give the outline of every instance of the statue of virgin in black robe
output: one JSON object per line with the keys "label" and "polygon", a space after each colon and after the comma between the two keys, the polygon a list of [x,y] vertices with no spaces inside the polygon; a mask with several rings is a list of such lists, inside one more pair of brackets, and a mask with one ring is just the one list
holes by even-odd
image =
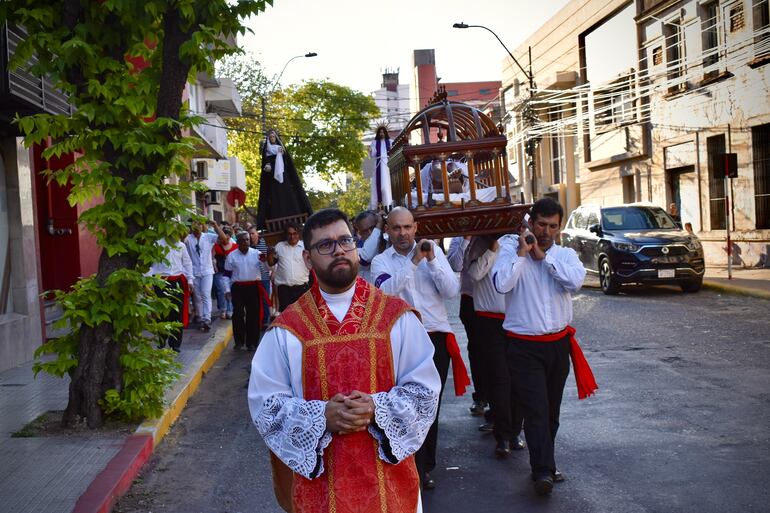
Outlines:
{"label": "statue of virgin in black robe", "polygon": [[308,199],[295,168],[291,157],[282,143],[275,130],[270,130],[261,145],[262,165],[260,176],[260,187],[256,225],[258,229],[265,229],[268,220],[303,214],[311,215],[312,210]]}

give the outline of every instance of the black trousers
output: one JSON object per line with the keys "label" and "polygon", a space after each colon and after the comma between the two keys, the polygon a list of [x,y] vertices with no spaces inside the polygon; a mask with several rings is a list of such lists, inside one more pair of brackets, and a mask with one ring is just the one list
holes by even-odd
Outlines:
{"label": "black trousers", "polygon": [[236,348],[246,346],[249,348],[256,348],[258,344],[260,335],[260,328],[261,298],[259,292],[259,288],[256,284],[252,285],[241,285],[235,282],[231,288],[231,298],[233,305],[233,310],[232,321],[234,344]]}
{"label": "black trousers", "polygon": [[[156,295],[160,296],[167,295],[172,301],[175,307],[164,317],[163,321],[170,322],[177,322],[181,323],[183,319],[183,301],[184,296],[181,282],[177,281],[168,281],[164,290],[159,287],[155,287]],[[183,335],[183,327],[181,326],[169,335],[166,340],[161,342],[158,346],[163,347],[167,344],[171,348],[178,351],[181,346]]]}
{"label": "black trousers", "polygon": [[508,349],[508,361],[518,395],[524,421],[524,427],[530,458],[530,466],[535,477],[555,471],[554,444],[559,425],[560,408],[565,384],[570,369],[569,344],[569,334],[562,339],[554,342],[540,342],[509,338]]}
{"label": "black trousers", "polygon": [[282,312],[290,305],[298,300],[309,288],[309,283],[295,286],[283,285],[276,285],[279,305],[279,311]]}
{"label": "black trousers", "polygon": [[474,387],[474,391],[472,395],[473,400],[479,402],[488,402],[488,382],[483,347],[478,336],[478,331],[475,326],[476,322],[476,316],[472,297],[464,294],[461,295],[460,304],[459,317],[465,329],[468,341],[467,346],[472,382]]}
{"label": "black trousers", "polygon": [[477,332],[477,338],[484,341],[484,354],[488,376],[488,395],[491,407],[494,412],[494,428],[493,433],[496,440],[501,441],[514,441],[520,434],[523,420],[512,370],[508,363],[508,347],[510,343],[502,326],[504,320],[481,316],[477,316],[476,320]]}
{"label": "black trousers", "polygon": [[439,417],[444,386],[447,378],[450,361],[449,353],[446,347],[446,340],[447,334],[443,332],[430,332],[429,336],[434,346],[434,355],[433,360],[441,379],[441,390],[438,407],[435,419],[429,430],[425,440],[421,447],[415,454],[415,461],[418,471],[421,475],[426,472],[432,471],[436,465],[436,455]]}

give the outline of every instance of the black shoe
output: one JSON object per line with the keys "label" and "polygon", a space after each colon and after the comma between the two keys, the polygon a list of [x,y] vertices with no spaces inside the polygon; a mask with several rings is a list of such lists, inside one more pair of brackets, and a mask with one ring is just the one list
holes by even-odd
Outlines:
{"label": "black shoe", "polygon": [[499,459],[503,459],[507,458],[510,454],[511,450],[508,443],[505,441],[501,440],[497,442],[494,452],[495,456]]}
{"label": "black shoe", "polygon": [[434,489],[436,485],[434,480],[433,480],[428,472],[425,472],[422,476],[421,482],[423,489],[430,490]]}
{"label": "black shoe", "polygon": [[247,351],[254,351],[258,348],[257,347],[256,345],[250,345],[248,346],[247,347]]}
{"label": "black shoe", "polygon": [[565,478],[565,477],[559,469],[556,469],[554,473],[553,474],[553,479],[554,483],[559,483],[564,482]]}
{"label": "black shoe", "polygon": [[179,346],[175,347],[171,346],[171,348],[174,352],[179,353],[180,353],[181,350]]}
{"label": "black shoe", "polygon": [[490,422],[486,422],[478,427],[478,431],[486,433],[490,433],[493,431],[494,427],[494,423]]}
{"label": "black shoe", "polygon": [[552,492],[554,481],[550,474],[545,474],[540,476],[535,479],[534,488],[536,493],[541,496],[549,495]]}
{"label": "black shoe", "polygon": [[526,448],[526,444],[525,443],[520,437],[516,437],[516,439],[515,440],[511,442],[510,446],[511,450],[516,450],[514,451],[522,450]]}
{"label": "black shoe", "polygon": [[200,330],[203,332],[209,332],[211,328],[211,327],[210,323],[204,323],[200,326]]}
{"label": "black shoe", "polygon": [[480,401],[474,401],[472,406],[469,408],[471,416],[480,416],[484,414],[485,406],[484,408],[484,403]]}
{"label": "black shoe", "polygon": [[244,346],[241,344],[234,344],[233,349],[234,351],[238,351],[242,349]]}

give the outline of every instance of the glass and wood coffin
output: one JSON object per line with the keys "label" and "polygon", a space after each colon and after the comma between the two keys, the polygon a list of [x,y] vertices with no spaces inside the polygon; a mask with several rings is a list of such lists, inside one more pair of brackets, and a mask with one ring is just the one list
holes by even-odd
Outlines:
{"label": "glass and wood coffin", "polygon": [[531,205],[514,204],[510,192],[510,180],[506,152],[507,139],[488,116],[468,104],[444,100],[430,105],[414,116],[394,141],[389,157],[389,165],[394,202],[411,210],[418,224],[418,237],[432,238],[510,233],[516,231]]}

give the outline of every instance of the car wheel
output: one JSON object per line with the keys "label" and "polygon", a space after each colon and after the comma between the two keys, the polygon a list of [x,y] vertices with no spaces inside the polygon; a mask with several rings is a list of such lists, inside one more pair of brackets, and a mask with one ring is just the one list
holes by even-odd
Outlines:
{"label": "car wheel", "polygon": [[599,264],[599,272],[600,286],[603,293],[607,295],[613,295],[619,293],[620,285],[613,276],[608,258],[602,258]]}
{"label": "car wheel", "polygon": [[680,286],[684,293],[695,293],[699,291],[702,285],[702,278],[699,278],[691,280],[685,280],[680,282]]}

